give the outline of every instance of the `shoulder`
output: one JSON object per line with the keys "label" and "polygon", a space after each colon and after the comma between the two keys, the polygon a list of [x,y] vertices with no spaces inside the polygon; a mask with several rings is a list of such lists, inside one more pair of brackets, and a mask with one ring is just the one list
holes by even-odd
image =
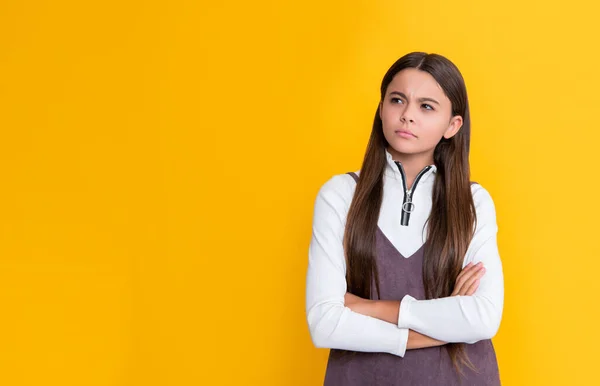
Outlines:
{"label": "shoulder", "polygon": [[356,187],[356,183],[354,179],[351,175],[346,173],[342,174],[337,174],[328,179],[320,188],[318,194],[318,198],[324,199],[328,201],[338,202],[341,204],[349,204],[351,201]]}
{"label": "shoulder", "polygon": [[314,221],[315,226],[334,226],[343,225],[338,229],[342,229],[353,197],[356,183],[351,175],[347,174],[339,174],[333,176],[322,185],[319,190],[315,201],[314,214]]}
{"label": "shoulder", "polygon": [[482,221],[487,222],[491,221],[495,222],[496,214],[494,201],[489,191],[481,185],[477,183],[472,183],[471,188],[473,198],[476,210],[476,213],[478,222]]}

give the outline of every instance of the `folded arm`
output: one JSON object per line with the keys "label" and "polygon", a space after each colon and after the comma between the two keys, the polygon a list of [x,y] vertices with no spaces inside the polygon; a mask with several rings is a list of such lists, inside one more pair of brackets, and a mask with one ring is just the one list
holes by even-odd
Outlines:
{"label": "folded arm", "polygon": [[312,340],[315,346],[329,348],[368,352],[383,352],[404,357],[409,333],[407,328],[399,328],[396,324],[358,313],[345,306],[344,298],[347,288],[345,273],[346,269],[343,247],[343,237],[346,213],[353,193],[353,186],[345,178],[350,176],[339,175],[332,178],[321,188],[316,198],[313,221],[313,230],[309,250],[309,258],[306,287],[306,308],[308,324]]}
{"label": "folded arm", "polygon": [[[350,293],[346,293],[345,298],[345,303],[347,307],[356,312],[393,323],[397,323],[400,305],[400,301],[390,300],[376,300],[364,299]],[[457,278],[455,287],[452,296],[469,296],[473,295],[479,286],[480,279],[485,274],[485,270],[480,264],[468,264],[461,272]],[[442,345],[447,343],[430,337],[409,329],[407,345],[407,349],[415,349]]]}
{"label": "folded arm", "polygon": [[490,196],[482,187],[478,187],[475,194],[478,222],[476,232],[465,257],[463,265],[481,262],[486,269],[485,274],[480,280],[478,288],[472,296],[451,296],[443,298],[427,300],[417,300],[408,295],[402,299],[399,310],[398,327],[411,329],[436,339],[448,342],[457,342],[474,343],[480,340],[493,338],[499,327],[502,315],[504,296],[503,271],[497,245],[497,229],[494,205]]}

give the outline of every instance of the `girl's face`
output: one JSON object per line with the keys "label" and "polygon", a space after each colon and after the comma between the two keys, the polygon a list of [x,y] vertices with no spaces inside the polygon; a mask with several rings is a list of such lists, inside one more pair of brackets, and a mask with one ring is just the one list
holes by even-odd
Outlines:
{"label": "girl's face", "polygon": [[463,121],[461,116],[452,116],[452,107],[450,101],[434,78],[429,73],[413,68],[407,68],[397,73],[387,88],[385,97],[380,103],[380,115],[383,125],[383,133],[390,146],[389,150],[392,155],[424,155],[433,160],[433,152],[442,137],[450,138],[456,134],[462,125]]}

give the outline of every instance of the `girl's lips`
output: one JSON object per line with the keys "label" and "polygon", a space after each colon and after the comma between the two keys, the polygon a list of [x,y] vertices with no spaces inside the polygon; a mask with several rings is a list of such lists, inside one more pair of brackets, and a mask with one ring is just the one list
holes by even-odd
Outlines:
{"label": "girl's lips", "polygon": [[415,135],[408,131],[403,130],[399,130],[394,132],[400,137],[407,138],[413,138],[417,137]]}

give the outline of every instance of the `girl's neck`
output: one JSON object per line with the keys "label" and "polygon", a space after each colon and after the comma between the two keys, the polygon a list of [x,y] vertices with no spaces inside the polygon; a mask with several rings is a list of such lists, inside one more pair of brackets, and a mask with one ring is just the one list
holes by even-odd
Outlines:
{"label": "girl's neck", "polygon": [[392,159],[401,163],[405,173],[407,185],[407,188],[410,189],[417,175],[426,167],[434,164],[433,155],[433,151],[425,153],[411,154],[406,154],[398,152],[390,146],[388,146],[388,152],[392,155]]}

